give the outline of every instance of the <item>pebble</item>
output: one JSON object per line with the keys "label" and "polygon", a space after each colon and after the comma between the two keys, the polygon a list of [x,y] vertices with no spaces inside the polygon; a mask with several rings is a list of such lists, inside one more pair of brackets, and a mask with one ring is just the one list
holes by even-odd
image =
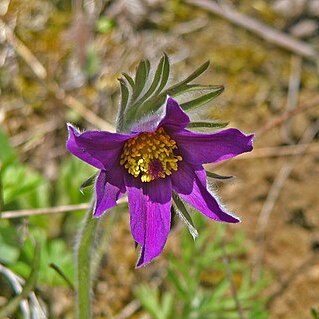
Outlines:
{"label": "pebble", "polygon": [[315,17],[319,17],[319,0],[310,0],[308,3],[308,14]]}
{"label": "pebble", "polygon": [[304,10],[305,9],[307,4],[307,0],[276,0],[273,5],[273,9],[279,14],[285,17],[293,18],[294,17],[301,15]]}
{"label": "pebble", "polygon": [[317,21],[311,19],[307,19],[301,21],[290,28],[290,33],[296,37],[300,38],[304,38],[312,36],[319,28],[319,25]]}

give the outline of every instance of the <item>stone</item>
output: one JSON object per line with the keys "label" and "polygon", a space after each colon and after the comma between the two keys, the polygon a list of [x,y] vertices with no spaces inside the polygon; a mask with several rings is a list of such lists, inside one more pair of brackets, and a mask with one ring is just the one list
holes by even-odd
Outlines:
{"label": "stone", "polygon": [[308,3],[308,9],[307,7],[308,13],[310,16],[319,17],[319,0],[310,0]]}
{"label": "stone", "polygon": [[296,37],[301,38],[309,37],[313,35],[318,30],[319,26],[317,21],[311,19],[307,19],[301,21],[290,28],[290,33]]}
{"label": "stone", "polygon": [[273,5],[273,7],[274,11],[281,15],[285,17],[293,18],[298,16],[301,15],[306,8],[307,2],[307,0],[276,0]]}

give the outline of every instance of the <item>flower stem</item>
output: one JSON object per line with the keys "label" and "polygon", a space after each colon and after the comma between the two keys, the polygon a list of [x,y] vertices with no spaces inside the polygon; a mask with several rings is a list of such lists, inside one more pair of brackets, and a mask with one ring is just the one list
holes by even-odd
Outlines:
{"label": "flower stem", "polygon": [[77,298],[76,303],[77,319],[88,319],[92,318],[91,307],[91,291],[92,273],[91,269],[92,263],[92,253],[94,245],[96,230],[99,221],[97,218],[93,218],[92,215],[93,203],[91,207],[87,212],[81,229],[79,233],[78,239],[78,243],[76,247],[76,266],[77,270],[76,277],[76,284]]}

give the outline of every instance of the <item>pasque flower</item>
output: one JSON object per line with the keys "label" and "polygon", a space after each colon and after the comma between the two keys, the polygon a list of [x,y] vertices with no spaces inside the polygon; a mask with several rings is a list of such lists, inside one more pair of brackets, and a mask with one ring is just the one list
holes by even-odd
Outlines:
{"label": "pasque flower", "polygon": [[215,163],[252,150],[252,134],[246,135],[236,129],[232,128],[210,133],[198,133],[187,130],[186,126],[190,123],[190,119],[173,98],[167,98],[166,104],[163,109],[163,114],[136,125],[129,134],[125,134],[95,131],[80,132],[70,124],[68,125],[69,133],[67,148],[72,154],[100,170],[95,183],[96,202],[93,216],[98,217],[112,207],[116,206],[117,200],[127,192],[130,215],[130,225],[133,238],[141,247],[141,253],[136,267],[143,266],[159,255],[162,251],[170,231],[172,196],[174,191],[186,202],[206,216],[217,221],[232,223],[236,223],[240,220],[228,212],[207,188],[206,174],[202,165],[206,163]]}

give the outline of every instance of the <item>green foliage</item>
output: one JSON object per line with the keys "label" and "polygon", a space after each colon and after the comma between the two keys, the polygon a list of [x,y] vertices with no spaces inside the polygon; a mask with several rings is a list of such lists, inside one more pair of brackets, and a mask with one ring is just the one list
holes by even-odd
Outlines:
{"label": "green foliage", "polygon": [[[27,198],[30,194],[35,192],[40,186],[45,184],[45,179],[29,167],[18,162],[17,156],[11,147],[8,139],[4,133],[0,130],[0,146],[1,150],[0,155],[0,175],[2,190],[1,189],[3,204],[3,210],[9,204],[14,207],[18,207],[21,202],[23,197]],[[34,205],[30,206],[34,208]]]}
{"label": "green foliage", "polygon": [[84,73],[88,79],[90,79],[94,77],[100,69],[101,63],[99,56],[94,47],[89,47],[86,53],[86,57],[83,69]]}
{"label": "green foliage", "polygon": [[208,60],[182,81],[170,87],[166,88],[170,73],[170,66],[168,56],[164,54],[157,66],[154,75],[150,76],[152,74],[149,60],[141,61],[137,68],[136,74],[134,79],[126,73],[123,73],[123,78],[119,80],[121,89],[121,107],[118,120],[118,131],[128,130],[135,121],[157,111],[164,103],[168,96],[175,97],[188,92],[193,92],[200,96],[191,98],[190,100],[181,104],[181,107],[185,110],[190,110],[206,104],[210,102],[216,97],[224,91],[223,86],[217,85],[207,85],[191,84],[191,82],[196,79],[206,71],[209,66]]}
{"label": "green foliage", "polygon": [[173,193],[173,198],[175,206],[176,204],[176,209],[174,206],[173,208],[176,213],[186,225],[187,226],[190,233],[193,237],[195,240],[198,236],[198,232],[190,215],[188,211],[183,202],[177,194]]}
{"label": "green foliage", "polygon": [[0,225],[0,262],[6,265],[17,274],[25,278],[27,277],[31,270],[34,251],[34,246],[35,240],[39,242],[41,249],[41,259],[38,278],[40,284],[44,284],[53,286],[66,284],[56,272],[49,267],[50,263],[55,263],[66,274],[68,278],[73,278],[74,274],[72,249],[61,239],[50,239],[44,229],[40,229],[38,226],[29,228],[29,235],[24,238],[20,235],[22,230],[6,221]]}
{"label": "green foliage", "polygon": [[[72,230],[75,234],[74,222],[78,222],[79,216],[73,214],[61,219],[62,216],[35,216],[29,217],[29,226],[25,227],[19,221],[2,220],[0,226],[0,262],[8,267],[18,275],[26,278],[31,271],[34,252],[34,242],[38,241],[41,248],[41,259],[38,280],[39,284],[53,286],[66,285],[66,282],[49,265],[54,262],[71,281],[74,276],[74,267],[72,245],[64,240],[52,237],[51,232],[55,229],[63,230],[70,219],[73,226]],[[0,148],[5,151],[0,153],[0,159],[2,164],[0,173],[3,189],[4,209],[17,209],[46,207],[53,201],[54,205],[87,202],[91,194],[88,190],[82,195],[78,187],[87,176],[93,173],[93,169],[76,159],[72,158],[63,162],[56,183],[49,185],[44,177],[26,165],[20,163],[5,134],[0,131]]]}
{"label": "green foliage", "polygon": [[0,157],[1,164],[4,165],[9,162],[15,158],[16,158],[16,155],[14,151],[11,147],[9,141],[7,137],[1,129],[0,130],[0,144],[1,148]]}
{"label": "green foliage", "polygon": [[228,180],[234,178],[234,176],[225,176],[221,175],[208,171],[206,171],[206,173],[207,177],[219,180]]}
{"label": "green foliage", "polygon": [[140,285],[135,292],[142,305],[154,319],[163,319],[172,318],[173,313],[174,297],[171,292],[165,292],[160,296],[159,290],[155,289],[150,289],[150,287],[146,285]]}
{"label": "green foliage", "polygon": [[319,312],[314,308],[311,309],[311,314],[313,319],[319,319]]}
{"label": "green foliage", "polygon": [[62,268],[64,273],[72,282],[74,275],[74,265],[72,253],[70,249],[62,239],[49,240],[44,230],[40,230],[39,228],[34,228],[30,237],[26,239],[21,248],[21,254],[19,259],[16,263],[12,264],[10,268],[15,272],[23,277],[26,277],[30,271],[30,267],[33,256],[34,244],[34,238],[40,243],[41,251],[41,259],[38,279],[40,284],[43,284],[52,286],[67,285],[65,281],[50,267],[50,263],[55,263],[61,270]]}
{"label": "green foliage", "polygon": [[228,122],[210,122],[203,121],[199,122],[192,122],[188,124],[188,128],[193,129],[191,128],[202,129],[218,129],[226,127],[228,124]]}
{"label": "green foliage", "polygon": [[0,263],[9,264],[13,264],[18,260],[20,252],[19,246],[17,244],[17,236],[16,229],[15,227],[10,225],[6,222],[2,222],[0,225]]}
{"label": "green foliage", "polygon": [[[154,318],[163,319],[204,319],[208,318],[225,319],[239,318],[235,302],[231,293],[231,285],[225,273],[224,254],[222,247],[224,232],[222,227],[214,227],[214,238],[209,237],[209,231],[202,226],[199,237],[194,243],[185,230],[182,235],[181,248],[181,255],[170,255],[168,264],[167,277],[162,288],[155,288],[150,285],[142,285],[136,290],[136,294],[145,310]],[[268,284],[265,276],[256,283],[252,283],[249,270],[243,261],[239,260],[238,255],[244,254],[243,243],[243,238],[242,234],[236,234],[231,242],[225,244],[226,255],[231,259],[230,266],[240,302],[247,318],[256,319],[262,319],[267,318],[267,313],[263,306],[264,302],[259,296],[260,291]],[[200,224],[202,220],[196,220]]]}
{"label": "green foliage", "polygon": [[9,300],[5,306],[0,309],[0,317],[3,318],[9,316],[11,316],[17,309],[23,300],[25,300],[34,289],[38,279],[39,270],[40,262],[40,248],[38,243],[36,243],[35,246],[34,252],[34,256],[32,261],[32,265],[30,273],[21,290],[21,292],[10,300]]}
{"label": "green foliage", "polygon": [[8,165],[2,172],[3,194],[5,204],[11,203],[18,200],[24,195],[34,191],[42,184],[46,182],[39,174],[35,172],[31,169],[23,165],[16,163],[12,163],[12,165]]}
{"label": "green foliage", "polygon": [[82,194],[84,189],[93,185],[98,174],[96,173],[92,175],[82,183],[80,187],[80,192],[81,190]]}
{"label": "green foliage", "polygon": [[102,16],[97,20],[96,25],[96,31],[104,34],[109,32],[114,29],[115,25],[116,27],[116,22],[113,20],[105,16]]}
{"label": "green foliage", "polygon": [[60,173],[58,178],[56,188],[57,195],[57,200],[59,204],[75,204],[83,202],[88,202],[91,196],[91,192],[87,191],[83,193],[80,191],[84,189],[83,185],[87,181],[88,177],[93,175],[94,169],[81,161],[71,156],[68,160],[63,162],[60,169]]}

